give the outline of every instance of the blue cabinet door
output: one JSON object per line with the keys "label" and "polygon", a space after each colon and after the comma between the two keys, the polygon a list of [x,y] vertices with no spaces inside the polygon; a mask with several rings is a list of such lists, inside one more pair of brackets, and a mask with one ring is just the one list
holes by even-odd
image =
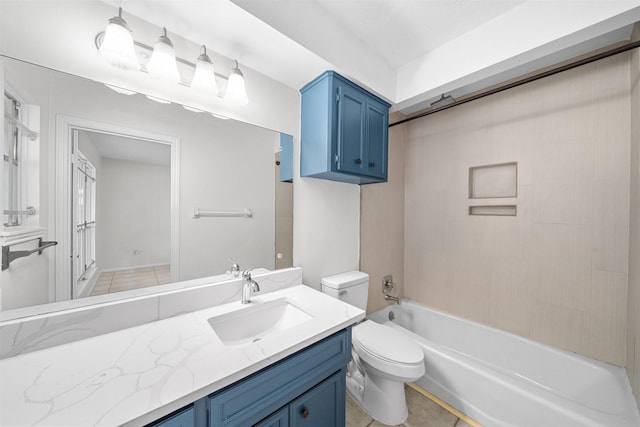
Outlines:
{"label": "blue cabinet door", "polygon": [[337,86],[338,95],[337,100],[337,145],[338,155],[337,170],[362,175],[365,170],[364,148],[365,142],[365,134],[366,102],[361,93],[346,85],[342,84]]}
{"label": "blue cabinet door", "polygon": [[386,180],[387,176],[388,140],[388,110],[372,104],[368,104],[366,111],[366,123],[367,137],[365,173],[368,176],[377,177]]}
{"label": "blue cabinet door", "polygon": [[289,404],[289,425],[292,427],[301,427],[305,426],[310,427],[326,426],[345,427],[345,370],[343,369],[333,375]]}
{"label": "blue cabinet door", "polygon": [[293,137],[294,136],[282,133],[280,135],[280,145],[281,149],[280,156],[280,181],[285,182],[293,182]]}
{"label": "blue cabinet door", "polygon": [[265,419],[255,425],[254,427],[289,427],[289,408],[288,406],[281,409]]}

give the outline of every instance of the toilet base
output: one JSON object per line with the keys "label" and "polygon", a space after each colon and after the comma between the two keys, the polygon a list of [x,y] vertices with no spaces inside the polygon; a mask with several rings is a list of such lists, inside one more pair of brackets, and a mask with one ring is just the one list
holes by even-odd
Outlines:
{"label": "toilet base", "polygon": [[396,381],[366,372],[364,378],[364,385],[358,383],[356,379],[352,377],[347,377],[347,391],[356,402],[373,418],[380,423],[388,425],[398,425],[405,422],[408,415],[408,411],[405,394],[404,383]]}

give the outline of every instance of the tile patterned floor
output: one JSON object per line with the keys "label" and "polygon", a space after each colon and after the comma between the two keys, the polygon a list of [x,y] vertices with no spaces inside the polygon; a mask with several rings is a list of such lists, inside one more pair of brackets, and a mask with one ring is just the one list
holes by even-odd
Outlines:
{"label": "tile patterned floor", "polygon": [[170,283],[170,269],[169,265],[138,268],[101,273],[91,295],[99,295],[163,284]]}
{"label": "tile patterned floor", "polygon": [[[407,420],[398,427],[472,427],[468,423],[448,411],[409,387],[405,387],[407,402],[409,413]],[[346,427],[383,427],[384,425],[374,420],[367,414],[360,407],[350,396],[347,396],[346,415]]]}

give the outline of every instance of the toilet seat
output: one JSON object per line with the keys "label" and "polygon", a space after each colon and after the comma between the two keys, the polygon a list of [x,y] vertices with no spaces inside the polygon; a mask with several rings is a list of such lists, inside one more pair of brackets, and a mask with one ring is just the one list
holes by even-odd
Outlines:
{"label": "toilet seat", "polygon": [[352,335],[354,348],[362,361],[373,368],[384,374],[412,381],[424,375],[424,355],[421,348],[409,338],[398,333],[390,327],[368,320],[354,326]]}

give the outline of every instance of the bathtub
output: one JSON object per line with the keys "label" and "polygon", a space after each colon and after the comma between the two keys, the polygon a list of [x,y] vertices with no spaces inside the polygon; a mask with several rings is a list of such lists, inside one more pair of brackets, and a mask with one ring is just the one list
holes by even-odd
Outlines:
{"label": "bathtub", "polygon": [[426,374],[414,383],[485,426],[552,427],[592,426],[611,427],[640,427],[640,415],[627,377],[623,369],[566,351],[537,343],[510,333],[442,313],[403,299],[400,305],[391,305],[368,316],[371,320],[388,325],[416,341],[424,350]]}

